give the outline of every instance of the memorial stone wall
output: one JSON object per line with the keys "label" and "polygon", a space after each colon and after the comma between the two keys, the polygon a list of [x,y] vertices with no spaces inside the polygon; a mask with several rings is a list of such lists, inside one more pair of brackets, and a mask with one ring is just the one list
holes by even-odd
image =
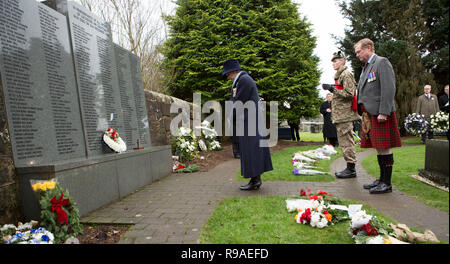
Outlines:
{"label": "memorial stone wall", "polygon": [[15,164],[19,166],[42,164],[62,160],[102,155],[108,153],[101,141],[104,131],[110,127],[115,128],[126,142],[129,149],[136,147],[138,138],[141,146],[150,146],[145,100],[138,57],[112,42],[110,26],[96,17],[84,8],[73,2],[67,2],[67,16],[33,0],[1,0],[0,5],[0,66],[12,141]]}
{"label": "memorial stone wall", "polygon": [[[133,152],[139,141],[140,147],[151,148],[151,144],[145,97],[139,61],[137,56],[113,43],[110,26],[77,3],[63,0],[56,0],[57,11],[35,0],[0,0],[0,82],[4,107],[1,114],[5,116],[13,161],[16,168],[24,168],[28,171],[58,166],[75,170],[81,164],[90,164],[94,162],[82,162],[95,158],[107,157],[113,153],[102,142],[102,137],[105,130],[113,126],[127,144],[127,153]],[[168,147],[151,151],[163,151],[166,159]],[[33,172],[26,177],[44,177]],[[107,159],[96,159],[98,163],[109,163]]]}

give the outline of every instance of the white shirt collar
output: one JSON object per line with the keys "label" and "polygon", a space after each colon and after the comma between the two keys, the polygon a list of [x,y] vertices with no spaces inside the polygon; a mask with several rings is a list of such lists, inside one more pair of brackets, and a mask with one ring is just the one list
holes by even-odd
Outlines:
{"label": "white shirt collar", "polygon": [[374,52],[369,59],[367,63],[370,64],[371,63],[373,59],[376,54]]}
{"label": "white shirt collar", "polygon": [[239,78],[239,76],[244,72],[242,71],[240,72],[236,75],[236,77],[233,82],[232,87],[233,88],[234,88],[236,83]]}

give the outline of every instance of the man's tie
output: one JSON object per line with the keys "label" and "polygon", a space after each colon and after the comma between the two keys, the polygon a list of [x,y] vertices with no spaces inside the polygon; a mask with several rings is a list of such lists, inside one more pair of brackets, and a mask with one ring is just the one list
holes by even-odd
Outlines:
{"label": "man's tie", "polygon": [[363,72],[365,72],[367,68],[369,63],[365,63],[365,64],[363,68]]}

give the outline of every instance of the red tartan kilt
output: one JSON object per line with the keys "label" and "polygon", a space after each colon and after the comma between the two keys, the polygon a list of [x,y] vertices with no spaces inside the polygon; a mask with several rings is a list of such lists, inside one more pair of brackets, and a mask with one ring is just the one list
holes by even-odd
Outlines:
{"label": "red tartan kilt", "polygon": [[[395,112],[392,112],[385,123],[378,123],[377,117],[369,114],[371,121],[371,129],[368,134],[368,138],[363,131],[361,135],[361,140],[360,147],[363,148],[388,149],[397,147],[401,147],[401,140],[396,117]],[[365,109],[362,110],[365,111]]]}

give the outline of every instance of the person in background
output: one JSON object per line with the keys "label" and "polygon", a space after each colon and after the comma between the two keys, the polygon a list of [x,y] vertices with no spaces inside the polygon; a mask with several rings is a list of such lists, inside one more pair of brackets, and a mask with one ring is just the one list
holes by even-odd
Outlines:
{"label": "person in background", "polygon": [[288,125],[290,126],[292,141],[295,141],[300,142],[299,127],[299,123],[301,122],[297,119],[291,119],[289,120],[288,121]]}
{"label": "person in background", "polygon": [[333,146],[334,147],[338,146],[338,143],[336,127],[332,122],[332,104],[333,94],[329,92],[326,96],[326,101],[323,102],[320,108],[320,112],[323,116],[324,123],[323,128],[323,137],[328,140],[329,144]]}
{"label": "person in background", "polygon": [[391,149],[397,147],[401,147],[401,140],[395,112],[394,96],[396,91],[395,80],[395,76],[392,65],[387,58],[379,56],[375,53],[375,47],[373,41],[367,38],[363,38],[354,45],[355,54],[364,65],[357,88],[357,102],[358,112],[362,117],[361,148],[374,148],[377,152],[377,157],[380,170],[380,178],[369,184],[364,184],[363,189],[369,189],[369,194],[379,194],[392,192],[391,180],[394,161],[394,157]]}
{"label": "person in background", "polygon": [[[445,112],[448,113],[450,112],[449,103],[449,85],[447,84],[444,88],[444,94],[439,97],[439,100],[440,110]],[[450,140],[450,127],[449,129],[446,133],[447,139]]]}
{"label": "person in background", "polygon": [[443,111],[448,112],[449,106],[448,107],[449,97],[449,85],[447,84],[444,88],[444,94],[439,97],[439,107],[441,111]]}
{"label": "person in background", "polygon": [[[439,106],[437,97],[433,94],[431,94],[432,87],[428,84],[424,86],[424,94],[418,97],[416,108],[416,113],[423,115],[428,122],[430,120],[430,116],[438,112],[439,112]],[[428,130],[423,134],[422,135],[422,143],[425,144],[426,138],[428,134],[428,139],[433,139],[433,131],[429,130]]]}

